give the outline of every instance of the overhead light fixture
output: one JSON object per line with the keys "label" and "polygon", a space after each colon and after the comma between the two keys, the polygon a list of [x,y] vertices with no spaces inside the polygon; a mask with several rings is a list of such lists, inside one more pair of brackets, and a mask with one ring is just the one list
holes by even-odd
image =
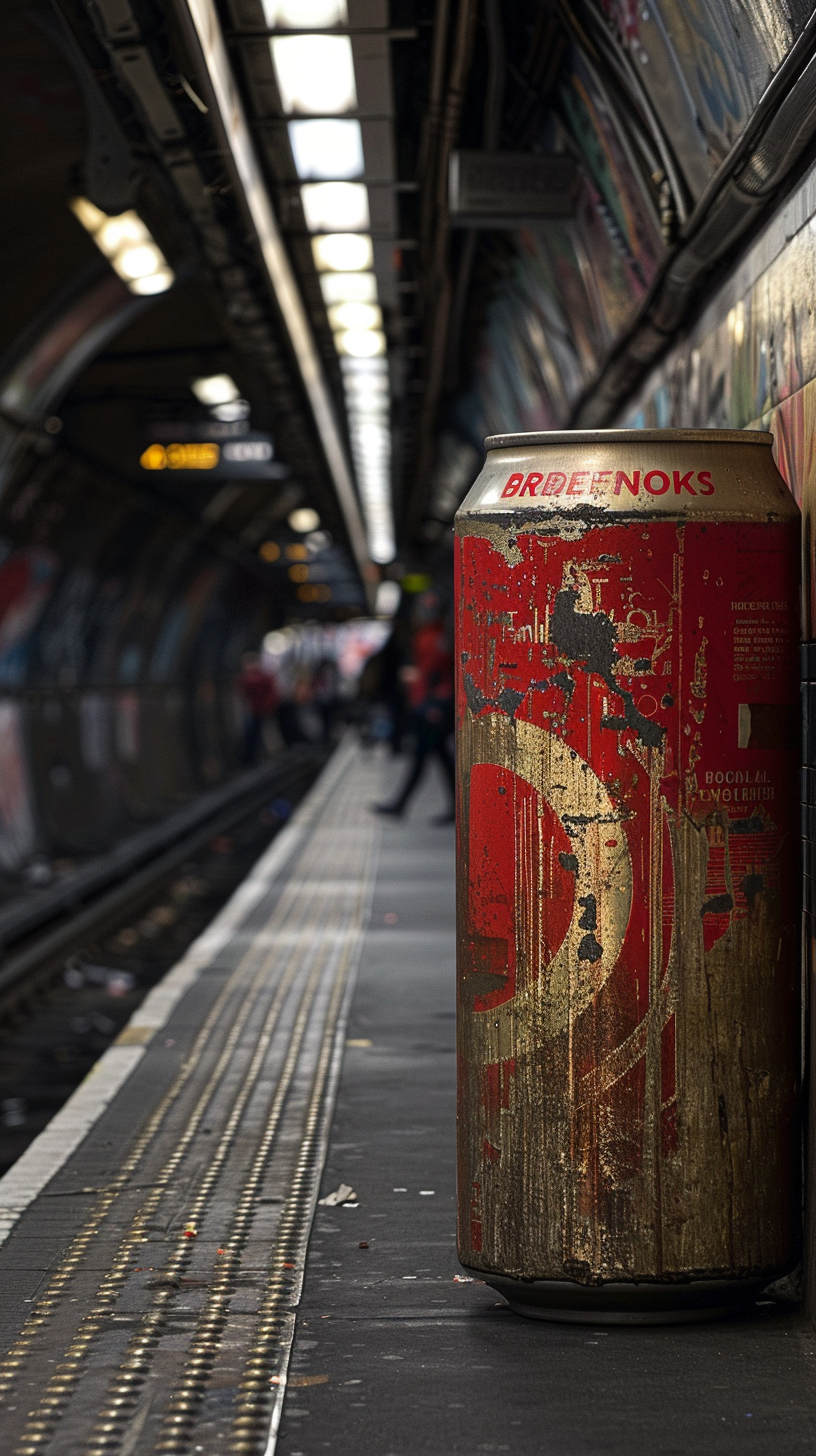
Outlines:
{"label": "overhead light fixture", "polygon": [[382,355],[367,359],[344,357],[341,364],[347,410],[350,419],[357,420],[373,416],[387,418],[389,409],[389,386],[387,361]]}
{"label": "overhead light fixture", "polygon": [[353,233],[362,232],[372,225],[369,215],[369,190],[363,182],[306,182],[300,191],[307,228],[310,233],[335,232]]}
{"label": "overhead light fixture", "polygon": [[348,25],[348,17],[346,0],[263,0],[263,9],[266,22],[269,28],[323,29],[333,26]]}
{"label": "overhead light fixture", "polygon": [[[371,381],[364,384],[357,383],[351,387],[346,382],[346,396],[350,407],[362,412],[371,409],[381,410],[388,398],[387,391],[381,391],[377,386],[376,382]],[[343,362],[367,362],[369,361],[351,360],[347,358]]]}
{"label": "overhead light fixture", "polygon": [[373,263],[373,248],[371,239],[367,234],[353,233],[331,233],[312,238],[312,249],[315,265],[319,272],[327,271],[350,272],[371,270]]}
{"label": "overhead light fixture", "polygon": [[349,419],[356,421],[371,418],[379,418],[388,411],[384,406],[384,401],[382,396],[371,393],[364,395],[347,395],[347,402]]}
{"label": "overhead light fixture", "polygon": [[372,273],[325,273],[320,276],[320,284],[324,302],[329,305],[345,302],[360,302],[375,303],[377,299],[377,285],[376,276]]}
{"label": "overhead light fixture", "polygon": [[220,422],[231,423],[247,420],[252,412],[248,401],[239,398],[211,407],[211,415]]}
{"label": "overhead light fixture", "polygon": [[388,366],[386,361],[378,359],[370,361],[344,362],[342,366],[345,388],[366,387],[375,387],[388,392]]}
{"label": "overhead light fixture", "polygon": [[354,358],[370,358],[385,354],[386,348],[386,339],[384,333],[378,330],[364,329],[354,329],[335,334],[335,343],[339,353]]}
{"label": "overhead light fixture", "polygon": [[175,279],[175,275],[145,224],[133,209],[117,216],[109,216],[87,199],[79,197],[72,200],[70,206],[74,214],[131,292],[144,296],[159,294],[170,289]]}
{"label": "overhead light fixture", "polygon": [[367,533],[328,382],[303,299],[273,208],[223,35],[215,0],[184,0],[195,30],[211,89],[219,123],[231,155],[236,180],[256,232],[267,275],[283,320],[313,415],[318,438],[331,475],[352,552],[367,590],[370,579],[370,558],[367,545]]}
{"label": "overhead light fixture", "polygon": [[298,177],[302,179],[345,180],[361,176],[364,171],[364,159],[360,121],[352,119],[313,119],[288,122],[289,137]]}
{"label": "overhead light fixture", "polygon": [[277,83],[284,112],[290,114],[325,116],[337,115],[357,108],[357,98],[351,41],[348,36],[318,34],[277,37],[269,40]]}
{"label": "overhead light fixture", "polygon": [[209,407],[229,404],[240,399],[240,391],[232,378],[227,374],[219,374],[211,376],[201,377],[192,381],[190,387],[192,391],[201,404]]}
{"label": "overhead light fixture", "polygon": [[[323,364],[314,339],[310,322],[270,199],[227,50],[214,0],[185,0],[193,23],[217,108],[217,119],[223,128],[240,187],[259,242],[267,274],[283,319],[313,414],[317,432],[330,471],[354,556],[364,582],[368,581],[370,560],[361,512]],[[366,254],[371,257],[370,238]],[[328,261],[324,268],[336,267]],[[359,267],[371,267],[363,261]]]}
{"label": "overhead light fixture", "polygon": [[306,223],[310,231],[319,232],[326,230],[349,231],[366,230],[370,225],[368,192],[364,183],[336,181],[304,184],[300,190]]}
{"label": "overhead light fixture", "polygon": [[[341,366],[349,425],[349,435],[366,523],[370,555],[374,561],[384,564],[393,560],[395,553],[394,529],[391,490],[391,447],[389,379],[387,358],[381,356],[373,358],[341,357]],[[369,330],[368,337],[381,337]]]}
{"label": "overhead light fixture", "polygon": [[395,614],[399,606],[401,598],[401,589],[398,582],[391,580],[384,580],[379,583],[377,589],[375,611],[378,616],[391,617]]}
{"label": "overhead light fixture", "polygon": [[288,517],[288,523],[291,529],[301,534],[306,534],[318,529],[320,525],[320,518],[316,510],[309,507],[301,507],[292,511]]}
{"label": "overhead light fixture", "polygon": [[378,306],[360,302],[346,302],[329,308],[328,315],[331,328],[337,331],[382,329],[382,313]]}

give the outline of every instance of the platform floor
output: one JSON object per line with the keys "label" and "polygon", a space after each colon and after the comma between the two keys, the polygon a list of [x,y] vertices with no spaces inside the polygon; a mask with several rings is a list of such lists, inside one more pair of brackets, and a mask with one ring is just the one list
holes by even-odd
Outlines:
{"label": "platform floor", "polygon": [[[497,1452],[567,1456],[704,1452],[708,1456],[790,1456],[812,1450],[816,1439],[816,1335],[796,1311],[768,1301],[743,1321],[676,1328],[604,1329],[541,1324],[514,1317],[487,1285],[460,1281],[454,1239],[454,1012],[453,831],[428,822],[443,805],[434,782],[427,784],[406,822],[382,821],[367,810],[394,771],[381,755],[344,744],[295,818],[213,926],[150,997],[74,1098],[0,1184],[0,1383],[4,1455],[179,1452],[362,1456]],[[358,1195],[341,1206],[314,1205],[343,1183]]]}

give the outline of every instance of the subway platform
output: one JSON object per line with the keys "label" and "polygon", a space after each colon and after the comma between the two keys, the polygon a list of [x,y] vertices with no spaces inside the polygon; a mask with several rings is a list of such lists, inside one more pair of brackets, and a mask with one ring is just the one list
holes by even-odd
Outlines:
{"label": "subway platform", "polygon": [[492,1452],[577,1456],[641,1452],[792,1456],[812,1449],[816,1435],[816,1334],[793,1303],[765,1298],[748,1318],[710,1325],[627,1328],[553,1325],[519,1319],[491,1289],[460,1274],[455,1253],[453,830],[432,824],[442,789],[427,782],[405,822],[382,821],[367,809],[394,777],[390,761],[350,740],[342,743],[303,805],[220,915],[147,999],[65,1108],[0,1183],[0,1279],[2,1450],[10,1456],[171,1453],[368,1456]]}

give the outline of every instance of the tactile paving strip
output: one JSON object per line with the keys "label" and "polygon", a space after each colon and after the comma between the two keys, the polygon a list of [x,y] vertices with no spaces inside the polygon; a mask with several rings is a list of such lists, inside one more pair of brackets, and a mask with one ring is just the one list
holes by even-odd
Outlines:
{"label": "tactile paving strip", "polygon": [[[365,807],[376,791],[377,765],[358,753],[328,798],[267,919],[253,914],[253,937],[205,1018],[189,1054],[134,1141],[117,1176],[96,1199],[86,1223],[55,1266],[18,1339],[0,1362],[0,1387],[5,1401],[6,1449],[19,1456],[186,1451],[270,1453],[274,1450],[297,1303],[331,1111],[349,999],[373,883],[379,827]],[[36,1392],[36,1404],[13,1402],[22,1374]],[[145,1266],[160,1253],[162,1264]]]}

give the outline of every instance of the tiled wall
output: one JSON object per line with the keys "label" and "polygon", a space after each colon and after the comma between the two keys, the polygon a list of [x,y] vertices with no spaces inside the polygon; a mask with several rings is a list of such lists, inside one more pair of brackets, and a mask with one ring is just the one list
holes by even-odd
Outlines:
{"label": "tiled wall", "polygon": [[[619,423],[637,426],[747,428],[769,429],[774,433],[777,462],[804,514],[805,541],[811,541],[816,507],[816,279],[816,172],[814,168],[756,241],[696,323],[652,374]],[[804,636],[816,639],[816,594],[809,550],[804,562]]]}

